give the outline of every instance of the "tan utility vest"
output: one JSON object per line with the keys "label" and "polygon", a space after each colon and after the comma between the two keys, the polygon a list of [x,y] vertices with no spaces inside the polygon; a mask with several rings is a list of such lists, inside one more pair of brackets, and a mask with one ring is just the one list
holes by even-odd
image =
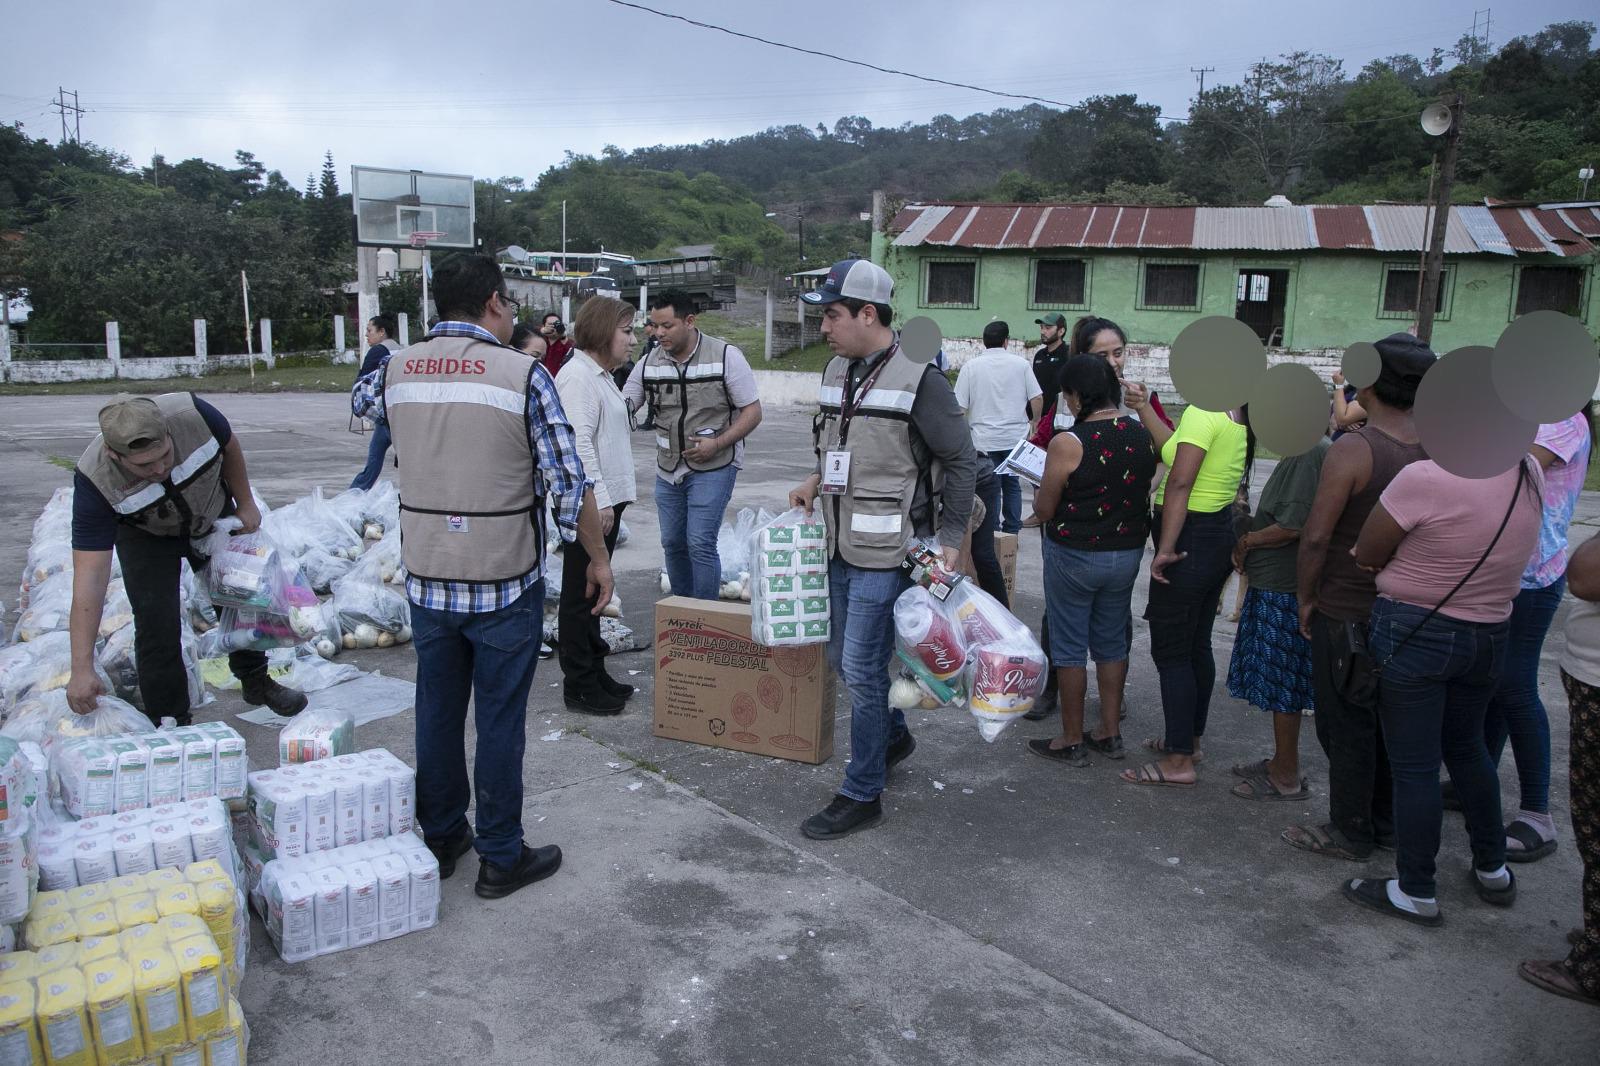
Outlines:
{"label": "tan utility vest", "polygon": [[[827,528],[830,559],[835,552],[848,564],[865,569],[884,570],[899,567],[915,535],[931,533],[936,527],[937,492],[942,483],[942,468],[930,458],[930,469],[918,470],[911,446],[911,411],[923,374],[934,371],[928,364],[911,361],[896,349],[863,395],[846,396],[849,370],[857,361],[835,356],[823,372],[814,437],[819,458],[836,449],[850,452],[848,488],[844,494],[819,496]],[[926,514],[913,514],[913,504],[919,482],[925,490]],[[857,378],[857,393],[874,368],[868,365]],[[847,398],[853,415],[844,419]]]}
{"label": "tan utility vest", "polygon": [[222,480],[222,449],[189,393],[170,393],[153,398],[164,417],[173,448],[174,467],[163,483],[134,478],[119,465],[104,444],[103,436],[97,435],[78,461],[77,469],[102,493],[121,521],[158,536],[205,536],[227,507],[231,497]]}
{"label": "tan utility vest", "polygon": [[733,461],[735,448],[723,449],[711,463],[684,458],[683,452],[695,438],[719,432],[731,424],[735,409],[726,387],[725,358],[728,341],[702,333],[696,348],[687,361],[678,364],[664,346],[658,346],[645,357],[642,383],[655,420],[658,468],[669,474],[677,469],[682,459],[692,471],[717,470]]}
{"label": "tan utility vest", "polygon": [[518,351],[471,337],[434,336],[397,353],[388,360],[381,399],[403,475],[401,510],[402,556],[407,571],[416,578],[450,582],[491,583],[523,577],[542,564],[544,500],[535,495],[536,458],[529,440],[528,389],[537,361]]}

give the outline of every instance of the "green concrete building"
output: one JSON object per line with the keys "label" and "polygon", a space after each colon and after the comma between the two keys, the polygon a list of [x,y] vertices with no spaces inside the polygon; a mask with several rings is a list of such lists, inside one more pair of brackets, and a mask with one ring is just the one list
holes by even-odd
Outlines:
{"label": "green concrete building", "polygon": [[[1256,208],[1152,207],[1072,204],[985,204],[944,202],[907,204],[874,239],[873,256],[895,279],[897,312],[902,318],[925,314],[935,319],[948,339],[976,338],[995,318],[1009,321],[1016,337],[1032,336],[1034,319],[1051,310],[1072,319],[1090,313],[1116,320],[1136,345],[1167,346],[1187,324],[1207,315],[1230,315],[1249,323],[1267,346],[1293,352],[1326,352],[1406,328],[1415,320],[1421,247],[1431,211],[1414,205],[1269,206]],[[1551,309],[1577,316],[1594,333],[1600,332],[1600,286],[1594,282],[1600,242],[1600,203],[1458,206],[1451,209],[1432,344],[1441,352],[1469,344],[1492,345],[1510,320],[1529,311]]]}

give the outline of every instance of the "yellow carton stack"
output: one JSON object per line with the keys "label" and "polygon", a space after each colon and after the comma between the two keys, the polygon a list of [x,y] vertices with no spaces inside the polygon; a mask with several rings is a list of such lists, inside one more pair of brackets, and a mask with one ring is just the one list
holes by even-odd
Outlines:
{"label": "yellow carton stack", "polygon": [[86,984],[83,973],[75,967],[69,967],[41,976],[37,982],[37,1019],[45,1062],[53,1066],[91,1066],[96,1060],[88,1026]]}
{"label": "yellow carton stack", "polygon": [[35,1021],[36,1009],[35,990],[30,982],[23,980],[10,980],[0,984],[0,1061],[36,1063],[43,1060]]}

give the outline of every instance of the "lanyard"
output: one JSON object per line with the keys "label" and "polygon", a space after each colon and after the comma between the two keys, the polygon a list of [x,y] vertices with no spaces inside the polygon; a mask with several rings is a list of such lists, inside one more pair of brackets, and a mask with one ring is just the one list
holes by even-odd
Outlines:
{"label": "lanyard", "polygon": [[877,365],[854,389],[849,400],[841,399],[840,443],[844,443],[850,421],[859,411],[872,387],[883,370],[898,351],[898,337],[880,359]]}

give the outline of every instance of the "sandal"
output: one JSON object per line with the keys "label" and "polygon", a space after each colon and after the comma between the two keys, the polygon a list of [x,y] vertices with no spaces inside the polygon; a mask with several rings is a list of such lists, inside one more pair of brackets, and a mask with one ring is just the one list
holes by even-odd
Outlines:
{"label": "sandal", "polygon": [[1060,748],[1051,748],[1051,738],[1038,738],[1027,741],[1028,750],[1049,760],[1075,767],[1087,767],[1091,761],[1082,742]]}
{"label": "sandal", "polygon": [[1371,855],[1356,852],[1345,836],[1330,823],[1319,826],[1294,826],[1286,830],[1279,836],[1292,846],[1315,854],[1357,862],[1366,862]]}
{"label": "sandal", "polygon": [[1236,764],[1230,769],[1232,774],[1241,778],[1248,779],[1268,776],[1270,758],[1263,758],[1257,762]]}
{"label": "sandal", "polygon": [[[1143,743],[1143,748],[1161,755],[1174,754],[1185,754],[1169,751],[1162,738],[1148,738]],[[1197,764],[1202,761],[1204,757],[1203,753],[1197,750],[1191,756],[1192,760]]]}
{"label": "sandal", "polygon": [[1153,762],[1142,765],[1135,770],[1126,770],[1120,775],[1123,781],[1131,784],[1182,788],[1195,788],[1197,781],[1177,781],[1166,778],[1159,764]]}
{"label": "sandal", "polygon": [[1508,907],[1514,903],[1517,893],[1516,880],[1514,874],[1508,869],[1510,880],[1506,888],[1498,889],[1485,885],[1474,869],[1468,869],[1468,876],[1479,897],[1485,902],[1495,906]]}
{"label": "sandal", "polygon": [[1505,837],[1520,844],[1520,848],[1507,847],[1505,861],[1515,863],[1528,863],[1536,861],[1556,851],[1558,846],[1557,839],[1544,839],[1535,827],[1518,818],[1505,827]]}
{"label": "sandal", "polygon": [[1346,898],[1364,907],[1423,926],[1436,927],[1442,924],[1442,915],[1436,914],[1430,916],[1409,912],[1398,907],[1390,900],[1387,890],[1387,879],[1353,879],[1342,885],[1342,891]]}
{"label": "sandal", "polygon": [[1092,750],[1110,759],[1120,760],[1125,758],[1125,749],[1120,734],[1102,739],[1094,737],[1091,733],[1086,733],[1082,741]]}
{"label": "sandal", "polygon": [[1600,1006],[1600,997],[1588,995],[1579,984],[1566,960],[1526,960],[1518,964],[1518,974],[1525,980],[1546,992],[1595,1006]]}
{"label": "sandal", "polygon": [[1300,779],[1298,792],[1285,793],[1272,783],[1269,777],[1264,775],[1259,777],[1246,777],[1230,790],[1233,795],[1243,799],[1254,800],[1300,801],[1309,798],[1308,781],[1304,776]]}

